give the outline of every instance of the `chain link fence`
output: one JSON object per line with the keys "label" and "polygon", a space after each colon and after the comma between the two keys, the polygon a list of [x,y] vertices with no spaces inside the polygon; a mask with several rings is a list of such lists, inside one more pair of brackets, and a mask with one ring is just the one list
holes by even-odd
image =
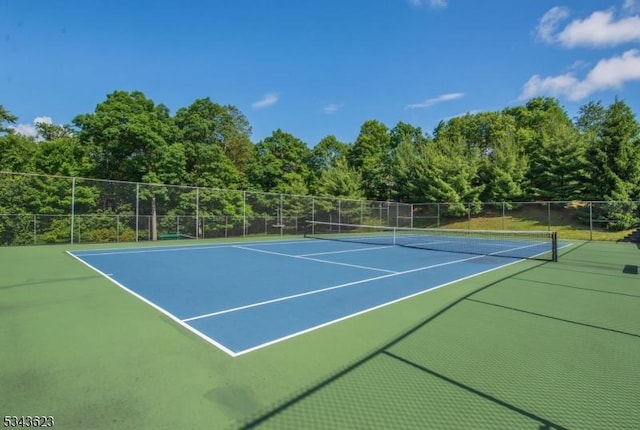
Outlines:
{"label": "chain link fence", "polygon": [[0,245],[16,245],[58,243],[88,243],[149,241],[169,239],[197,239],[302,234],[308,221],[384,226],[446,228],[488,230],[557,230],[562,238],[590,240],[619,240],[640,224],[640,202],[607,202],[585,201],[463,203],[434,203],[412,204],[220,189],[139,183],[81,178],[0,172]]}
{"label": "chain link fence", "polygon": [[497,202],[473,203],[429,203],[413,205],[412,227],[448,228],[482,230],[558,230],[560,237],[569,239],[590,240],[620,240],[627,236],[634,229],[640,227],[640,203],[633,201],[558,201],[544,202]]}
{"label": "chain link fence", "polygon": [[396,226],[410,224],[412,205],[390,202],[381,202],[222,189],[137,183],[107,180],[0,172],[0,245],[22,245],[33,244],[127,242],[175,239],[202,239],[236,237],[303,234],[308,220],[319,221]]}

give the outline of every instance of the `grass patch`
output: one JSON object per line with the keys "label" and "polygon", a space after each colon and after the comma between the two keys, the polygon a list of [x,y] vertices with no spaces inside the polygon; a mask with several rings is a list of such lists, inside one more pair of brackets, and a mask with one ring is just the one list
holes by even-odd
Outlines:
{"label": "grass patch", "polygon": [[608,231],[602,228],[603,223],[594,223],[593,230],[582,218],[584,209],[573,207],[569,205],[559,205],[549,210],[545,204],[535,205],[529,204],[516,209],[506,210],[504,215],[501,208],[483,208],[482,213],[469,217],[461,217],[453,218],[441,217],[439,227],[457,229],[494,230],[500,230],[545,231],[550,230],[557,231],[560,237],[564,239],[579,240],[618,241],[622,239],[633,231],[633,229],[618,231]]}

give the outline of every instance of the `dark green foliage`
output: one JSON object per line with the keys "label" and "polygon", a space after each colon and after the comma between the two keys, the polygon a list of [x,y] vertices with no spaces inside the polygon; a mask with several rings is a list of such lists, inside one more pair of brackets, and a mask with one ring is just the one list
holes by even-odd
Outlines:
{"label": "dark green foliage", "polygon": [[249,138],[251,131],[248,121],[237,108],[230,106],[220,106],[208,98],[197,100],[187,108],[178,109],[175,118],[175,122],[178,129],[178,141],[184,146],[186,162],[185,182],[193,185],[233,188],[241,188],[244,183],[242,174],[246,169],[251,154],[252,146]]}
{"label": "dark green foliage", "polygon": [[363,192],[361,188],[362,181],[361,176],[356,170],[348,166],[346,157],[341,157],[336,160],[332,166],[322,172],[318,181],[317,190],[319,195],[324,196],[329,196],[342,197],[354,199],[363,199]]}
{"label": "dark green foliage", "polygon": [[94,161],[91,174],[96,177],[141,182],[150,182],[179,183],[184,177],[185,160],[184,147],[175,141],[177,130],[165,106],[156,104],[138,91],[131,92],[117,91],[108,95],[106,100],[97,106],[95,113],[79,115],[74,119],[74,123],[80,130],[78,136],[82,144],[89,147],[90,158]]}
{"label": "dark green foliage", "polygon": [[[617,201],[637,200],[640,196],[640,128],[630,108],[623,102],[617,99],[606,109],[600,121],[594,123],[592,127],[586,133],[589,139],[589,146],[587,150],[589,162],[588,168],[590,175],[594,180],[590,182],[589,193],[591,198],[598,200]],[[610,204],[606,217],[609,221],[609,228],[615,230],[621,230],[629,228],[638,224],[638,217],[636,207],[623,204]]]}
{"label": "dark green foliage", "polygon": [[17,121],[17,117],[13,115],[1,105],[0,106],[0,133],[5,132],[9,132],[9,128],[6,127],[4,123],[13,124]]}
{"label": "dark green foliage", "polygon": [[[334,167],[336,163],[348,156],[350,145],[340,142],[334,135],[330,135],[323,138],[318,144],[313,147],[309,161],[310,175],[310,191],[314,194],[322,194],[319,190],[321,178],[325,172]],[[360,187],[360,182],[357,187]]]}
{"label": "dark green foliage", "polygon": [[391,172],[390,168],[391,162],[391,139],[388,128],[383,124],[375,120],[369,120],[362,125],[360,132],[348,156],[349,165],[351,166],[362,175],[364,193],[368,199],[377,200],[386,200],[391,197],[392,185]]}
{"label": "dark green foliage", "polygon": [[397,199],[409,202],[449,202],[453,203],[476,202],[483,187],[472,183],[477,174],[479,165],[475,151],[469,150],[462,141],[451,141],[445,138],[437,138],[432,142],[428,142],[416,145],[408,141],[403,142],[396,150],[396,162],[394,166],[394,182],[403,186],[398,189]]}
{"label": "dark green foliage", "polygon": [[308,165],[311,154],[311,150],[299,139],[290,134],[278,129],[270,136],[255,145],[254,155],[249,168],[249,178],[252,185],[263,191],[293,194],[307,194],[310,171]]}
{"label": "dark green foliage", "polygon": [[[74,188],[77,240],[105,241],[131,237],[135,228],[147,237],[178,230],[196,235],[242,228],[242,216],[259,217],[264,232],[265,219],[290,217],[303,219],[311,213],[310,200],[294,197],[283,199],[282,194],[331,196],[336,199],[316,199],[316,209],[331,218],[338,204],[353,220],[361,221],[362,204],[347,199],[396,200],[407,202],[442,202],[442,216],[465,217],[480,210],[479,202],[598,200],[607,202],[597,211],[598,226],[616,230],[636,226],[640,221],[637,204],[615,202],[640,200],[640,126],[628,105],[617,99],[607,108],[598,101],[585,104],[573,122],[556,99],[539,97],[501,111],[469,114],[439,122],[431,138],[416,126],[400,121],[391,129],[377,120],[364,121],[353,144],[341,142],[334,136],[327,136],[311,149],[297,137],[278,129],[257,144],[251,143],[251,124],[237,107],[219,105],[208,98],[198,99],[172,116],[164,105],[155,103],[141,92],[114,91],[90,113],[76,116],[72,126],[37,123],[37,138],[21,136],[10,128],[18,119],[0,104],[0,171],[65,176],[61,178],[0,175],[0,241],[4,243],[33,243],[34,230],[42,242],[68,241],[70,235],[71,177],[108,178],[105,182],[77,180]],[[206,226],[196,225],[195,210],[205,219]],[[161,183],[192,186],[180,188],[151,185]],[[138,227],[133,220],[137,212],[142,218]],[[268,194],[224,190],[258,190]],[[122,185],[112,180],[132,181]]]}

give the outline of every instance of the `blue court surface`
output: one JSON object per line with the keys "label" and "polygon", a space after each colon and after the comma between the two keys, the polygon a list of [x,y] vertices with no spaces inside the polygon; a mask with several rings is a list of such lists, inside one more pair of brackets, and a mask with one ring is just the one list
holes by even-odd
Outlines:
{"label": "blue court surface", "polygon": [[520,261],[514,258],[413,249],[399,246],[382,246],[309,239],[148,248],[74,251],[69,253],[116,284],[232,356],[240,355],[443,286]]}

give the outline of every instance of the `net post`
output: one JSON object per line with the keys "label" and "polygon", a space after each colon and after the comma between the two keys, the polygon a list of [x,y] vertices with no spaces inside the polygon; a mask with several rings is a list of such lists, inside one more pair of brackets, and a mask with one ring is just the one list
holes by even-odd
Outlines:
{"label": "net post", "polygon": [[558,249],[557,232],[553,230],[552,235],[552,261],[554,262],[558,262]]}

